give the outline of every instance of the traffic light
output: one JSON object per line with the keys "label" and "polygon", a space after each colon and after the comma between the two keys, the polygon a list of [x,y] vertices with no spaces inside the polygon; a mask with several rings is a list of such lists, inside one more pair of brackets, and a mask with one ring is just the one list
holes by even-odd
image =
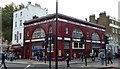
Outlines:
{"label": "traffic light", "polygon": [[105,36],[105,44],[109,44],[109,37],[107,36]]}
{"label": "traffic light", "polygon": [[48,35],[46,35],[45,38],[45,44],[48,44]]}
{"label": "traffic light", "polygon": [[84,44],[85,40],[84,37],[79,38],[81,39],[82,44]]}
{"label": "traffic light", "polygon": [[52,36],[52,42],[50,43],[54,44],[55,42],[54,38]]}

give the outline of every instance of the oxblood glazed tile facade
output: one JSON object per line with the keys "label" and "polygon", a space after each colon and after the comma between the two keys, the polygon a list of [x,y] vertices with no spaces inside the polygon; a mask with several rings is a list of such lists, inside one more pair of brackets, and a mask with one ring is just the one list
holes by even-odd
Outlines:
{"label": "oxblood glazed tile facade", "polygon": [[[103,37],[105,34],[105,27],[103,27],[103,26],[88,22],[78,19],[68,16],[62,14],[58,14],[58,57],[60,61],[63,57],[65,58],[67,53],[68,54],[69,54],[71,58],[75,58],[75,57],[79,58],[81,53],[86,54],[88,57],[91,51],[92,53],[92,50],[98,54],[100,47],[101,49],[104,45]],[[49,53],[50,41],[49,43],[50,38],[49,36],[53,37],[51,38],[52,42],[51,47],[52,52],[51,55],[53,60],[55,59],[56,47],[55,41],[56,33],[56,22],[55,18],[56,14],[51,14],[40,18],[38,18],[33,20],[27,21],[24,24],[25,28],[24,29],[24,58],[27,58],[34,59],[36,55],[36,53],[42,54],[41,57],[47,56],[48,57]],[[83,45],[80,38],[83,37],[84,37],[85,41],[85,42]],[[46,41],[47,36],[48,38],[48,42]]]}

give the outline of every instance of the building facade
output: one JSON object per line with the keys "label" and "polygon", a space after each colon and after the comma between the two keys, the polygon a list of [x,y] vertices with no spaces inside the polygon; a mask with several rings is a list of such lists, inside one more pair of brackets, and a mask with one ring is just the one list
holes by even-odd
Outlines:
{"label": "building facade", "polygon": [[[88,57],[90,53],[90,52],[94,51],[94,54],[95,52],[97,57],[100,48],[101,49],[104,45],[104,41],[103,41],[105,33],[105,27],[100,25],[89,22],[88,22],[78,19],[68,16],[62,14],[58,14],[58,58],[59,60],[63,58],[61,57],[66,57],[66,54],[69,54],[71,58],[75,58],[75,57],[79,58],[81,53],[86,54]],[[40,18],[28,21],[25,22],[24,25],[25,26],[24,31],[24,58],[28,58],[32,59],[36,57],[35,56],[36,52],[42,53],[44,57],[45,56],[48,56],[50,51],[50,44],[51,46],[51,56],[53,60],[55,59],[56,47],[55,39],[56,35],[56,21],[55,16],[56,18],[56,14],[51,14]],[[83,44],[81,38],[84,37],[85,41]],[[52,40],[51,44],[50,41],[50,40]],[[45,38],[48,37],[48,39]]]}
{"label": "building facade", "polygon": [[47,15],[48,10],[46,8],[42,9],[44,8],[41,8],[41,6],[37,4],[33,5],[32,6],[31,2],[28,2],[27,6],[24,8],[13,13],[13,26],[12,41],[12,49],[16,50],[17,52],[18,50],[18,55],[20,53],[21,49],[22,48],[23,48],[24,33],[24,25],[23,24],[25,21],[33,19],[33,16],[40,17],[46,15]]}
{"label": "building facade", "polygon": [[90,18],[90,22],[92,22],[100,25],[105,26],[106,30],[106,35],[109,36],[109,40],[110,40],[108,45],[107,43],[107,48],[112,50],[114,54],[115,52],[118,53],[118,51],[120,48],[120,21],[119,23],[118,19],[112,18],[114,17],[108,16],[107,17],[106,12],[103,12],[99,14],[99,18],[95,19],[95,15],[92,15],[88,18]]}

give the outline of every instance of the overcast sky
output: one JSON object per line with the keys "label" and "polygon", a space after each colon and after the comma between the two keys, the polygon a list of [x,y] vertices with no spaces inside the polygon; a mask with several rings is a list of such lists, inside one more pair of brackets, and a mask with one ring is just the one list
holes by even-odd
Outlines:
{"label": "overcast sky", "polygon": [[[85,18],[89,18],[89,15],[95,14],[96,16],[97,17],[98,17],[100,12],[102,12],[106,11],[107,15],[109,15],[118,19],[118,3],[120,0],[58,0],[59,4],[59,8],[58,12],[62,14],[63,14],[77,18],[85,20]],[[36,4],[40,4],[43,8],[47,8],[48,9],[48,13],[51,14],[51,13],[55,13],[55,8],[56,10],[55,6],[56,0],[0,0],[0,6],[4,7],[4,6],[9,4],[13,2],[16,4],[18,4],[22,3],[26,5],[28,2],[29,1],[33,4],[38,3]]]}

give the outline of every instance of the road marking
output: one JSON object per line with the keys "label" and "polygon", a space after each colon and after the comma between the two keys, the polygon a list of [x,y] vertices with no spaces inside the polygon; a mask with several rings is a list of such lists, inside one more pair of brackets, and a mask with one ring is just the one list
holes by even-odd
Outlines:
{"label": "road marking", "polygon": [[2,69],[3,65],[3,63],[0,68],[1,69]]}
{"label": "road marking", "polygon": [[31,66],[30,64],[26,66],[25,69],[26,69]]}

